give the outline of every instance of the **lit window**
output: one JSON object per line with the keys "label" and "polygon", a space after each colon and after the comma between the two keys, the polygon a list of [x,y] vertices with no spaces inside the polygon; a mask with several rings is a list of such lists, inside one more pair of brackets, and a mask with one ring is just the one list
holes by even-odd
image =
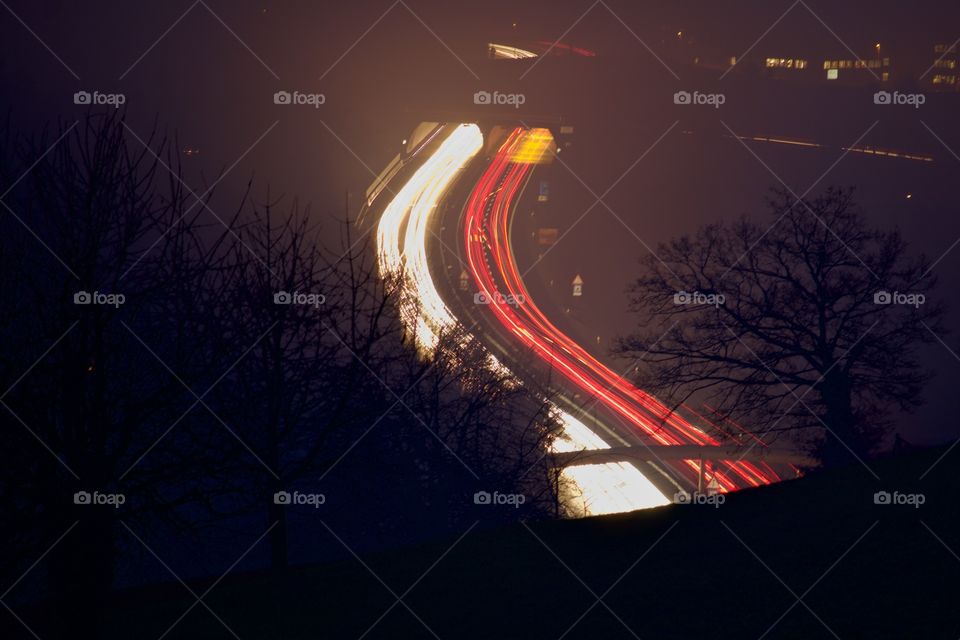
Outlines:
{"label": "lit window", "polygon": [[[766,58],[765,63],[767,68],[805,69],[808,63],[806,60],[798,59],[770,58]],[[824,63],[824,69],[828,68],[829,61]]]}

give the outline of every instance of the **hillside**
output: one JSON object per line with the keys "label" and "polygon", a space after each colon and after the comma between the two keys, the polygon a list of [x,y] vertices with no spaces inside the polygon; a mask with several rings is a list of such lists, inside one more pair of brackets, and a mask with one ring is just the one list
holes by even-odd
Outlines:
{"label": "hillside", "polygon": [[[830,638],[956,638],[960,632],[956,580],[960,572],[960,528],[955,506],[960,498],[954,450],[920,480],[946,449],[933,449],[870,463],[879,481],[860,465],[733,495],[721,507],[677,505],[649,511],[572,521],[524,523],[496,530],[474,530],[453,546],[454,540],[334,565],[295,569],[284,589],[262,574],[232,576],[216,586],[204,601],[240,638],[359,638],[377,621],[367,638],[540,638]],[[159,637],[194,601],[181,585],[125,593],[120,599],[112,637]],[[230,631],[199,604],[170,631],[166,638],[231,637]],[[874,492],[923,493],[924,505],[874,505]],[[341,545],[329,535],[317,544]],[[199,595],[210,585],[192,585]]]}

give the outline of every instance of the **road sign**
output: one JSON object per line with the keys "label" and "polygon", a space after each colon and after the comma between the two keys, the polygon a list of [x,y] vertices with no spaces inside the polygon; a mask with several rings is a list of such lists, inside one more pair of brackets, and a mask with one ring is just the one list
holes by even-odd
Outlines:
{"label": "road sign", "polygon": [[580,275],[578,273],[572,282],[573,287],[573,291],[572,295],[576,297],[582,296],[582,291],[583,281]]}
{"label": "road sign", "polygon": [[540,186],[538,200],[540,202],[547,202],[549,198],[549,183],[546,181],[541,181]]}
{"label": "road sign", "polygon": [[559,235],[559,230],[556,228],[539,228],[537,231],[537,240],[539,245],[551,245],[557,242]]}
{"label": "road sign", "polygon": [[707,495],[716,495],[720,490],[720,485],[715,475],[707,485]]}
{"label": "road sign", "polygon": [[465,268],[461,273],[459,277],[459,284],[460,290],[464,291],[468,290],[469,284],[469,276]]}

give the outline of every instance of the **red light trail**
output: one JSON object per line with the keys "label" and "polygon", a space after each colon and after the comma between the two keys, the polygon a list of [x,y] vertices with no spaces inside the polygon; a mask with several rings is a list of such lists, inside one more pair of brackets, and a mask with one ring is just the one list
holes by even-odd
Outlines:
{"label": "red light trail", "polygon": [[[511,132],[471,192],[465,211],[464,235],[468,268],[479,291],[493,302],[488,307],[506,330],[553,368],[612,412],[621,417],[659,445],[720,445],[719,441],[649,394],[637,388],[602,364],[552,324],[535,304],[524,286],[510,245],[509,226],[516,199],[529,177],[536,162],[529,149],[540,144],[545,132],[517,128]],[[743,461],[717,461],[713,473],[723,492],[779,481],[779,476],[768,464]],[[696,484],[700,463],[694,459],[669,464]],[[520,301],[514,305],[495,302],[504,300]],[[698,420],[710,425],[706,418],[698,415]]]}

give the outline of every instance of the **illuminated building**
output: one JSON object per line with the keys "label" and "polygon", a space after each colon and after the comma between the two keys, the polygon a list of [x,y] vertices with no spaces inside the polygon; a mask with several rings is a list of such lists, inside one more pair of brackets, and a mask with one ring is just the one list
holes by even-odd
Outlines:
{"label": "illuminated building", "polygon": [[[770,51],[766,56],[758,58],[751,57],[741,61],[729,57],[726,68],[736,68],[743,74],[760,74],[765,77],[778,80],[851,85],[872,85],[890,82],[892,78],[893,64],[885,48],[881,51],[880,43],[876,43],[869,55],[858,57],[843,49],[816,49],[802,44],[794,46],[791,50]],[[693,59],[696,66],[710,67],[701,63],[699,57]]]}
{"label": "illuminated building", "polygon": [[941,91],[960,91],[960,58],[958,58],[958,45],[937,44],[934,48],[935,59],[931,68],[929,80],[934,90]]}
{"label": "illuminated building", "polygon": [[823,61],[823,68],[826,80],[846,80],[851,79],[868,82],[871,80],[885,82],[890,80],[890,57],[880,57],[868,59],[832,59]]}
{"label": "illuminated building", "polygon": [[768,56],[763,60],[762,71],[766,76],[778,79],[803,79],[809,77],[808,71],[810,67],[809,60],[805,58],[796,56],[786,57],[776,57]]}
{"label": "illuminated building", "polygon": [[773,58],[767,57],[765,66],[769,69],[788,69],[801,70],[806,69],[808,65],[808,61],[804,59],[792,58]]}

